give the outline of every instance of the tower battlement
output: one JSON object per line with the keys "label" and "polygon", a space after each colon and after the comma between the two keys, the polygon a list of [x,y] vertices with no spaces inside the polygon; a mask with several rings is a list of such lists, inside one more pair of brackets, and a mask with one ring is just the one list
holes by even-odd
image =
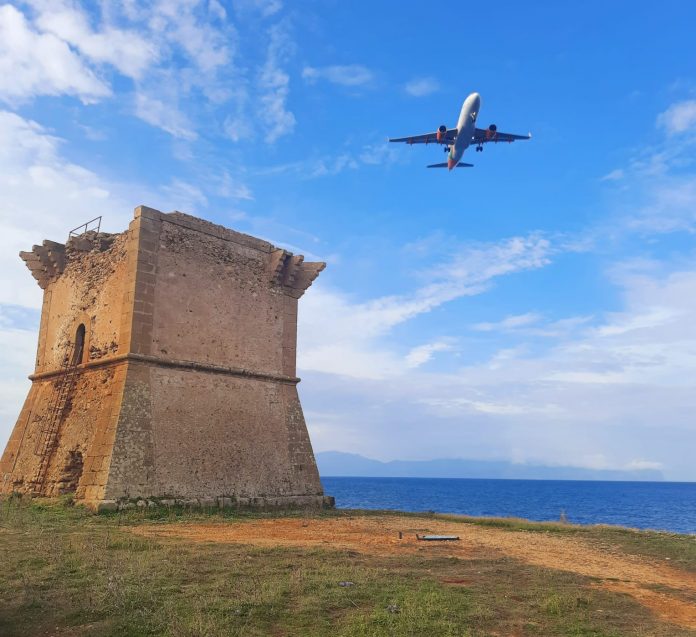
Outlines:
{"label": "tower battlement", "polygon": [[159,498],[177,501],[266,506],[323,506],[325,500],[297,392],[296,361],[297,309],[298,300],[326,265],[311,263],[270,243],[179,212],[165,214],[141,205],[127,230],[117,235],[91,231],[70,238],[64,245],[50,240],[19,254],[44,292],[36,362],[30,391],[0,463],[0,490],[54,495],[73,491],[78,499],[97,508],[136,498]]}

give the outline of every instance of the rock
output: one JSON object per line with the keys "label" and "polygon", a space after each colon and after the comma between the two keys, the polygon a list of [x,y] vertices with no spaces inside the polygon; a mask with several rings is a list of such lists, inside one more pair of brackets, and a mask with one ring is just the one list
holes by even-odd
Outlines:
{"label": "rock", "polygon": [[115,500],[103,500],[97,504],[96,508],[97,512],[117,511],[119,507]]}

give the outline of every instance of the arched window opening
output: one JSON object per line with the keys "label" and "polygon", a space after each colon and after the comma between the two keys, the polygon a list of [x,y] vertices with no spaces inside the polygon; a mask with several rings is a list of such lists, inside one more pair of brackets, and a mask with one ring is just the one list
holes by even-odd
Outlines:
{"label": "arched window opening", "polygon": [[72,364],[75,365],[82,363],[84,349],[86,329],[84,324],[80,324],[77,329],[75,339],[75,343]]}

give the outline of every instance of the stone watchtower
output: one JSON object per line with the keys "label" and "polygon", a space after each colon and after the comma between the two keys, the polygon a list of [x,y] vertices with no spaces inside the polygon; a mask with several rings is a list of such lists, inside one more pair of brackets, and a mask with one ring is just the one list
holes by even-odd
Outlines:
{"label": "stone watchtower", "polygon": [[178,212],[166,214],[140,206],[127,231],[119,234],[88,232],[70,238],[65,245],[49,241],[20,254],[44,291],[35,374],[31,375],[32,385],[0,463],[0,493],[23,492],[47,495],[74,492],[77,499],[95,508],[108,508],[134,498],[157,498],[219,506],[321,506],[332,502],[323,492],[297,392],[296,361],[297,303],[326,264],[309,262],[269,243]]}

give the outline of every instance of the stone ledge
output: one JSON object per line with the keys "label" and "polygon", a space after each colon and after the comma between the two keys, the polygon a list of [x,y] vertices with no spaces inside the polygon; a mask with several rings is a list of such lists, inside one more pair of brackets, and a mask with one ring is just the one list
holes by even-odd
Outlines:
{"label": "stone ledge", "polygon": [[[238,368],[228,367],[191,361],[162,358],[146,354],[134,353],[129,353],[112,357],[99,359],[78,365],[78,371],[90,371],[97,368],[123,364],[128,362],[150,364],[156,366],[199,371],[281,383],[295,385],[301,380],[297,377]],[[60,370],[53,370],[33,374],[28,377],[32,381],[49,379],[61,376],[67,372]]]}
{"label": "stone ledge", "polygon": [[234,509],[241,510],[262,510],[266,511],[296,509],[335,509],[335,500],[334,496],[318,495],[296,495],[294,496],[271,496],[243,497],[227,496],[192,498],[144,498],[113,500],[83,500],[77,502],[96,512],[108,512],[131,509],[152,508],[159,506],[174,507]]}

